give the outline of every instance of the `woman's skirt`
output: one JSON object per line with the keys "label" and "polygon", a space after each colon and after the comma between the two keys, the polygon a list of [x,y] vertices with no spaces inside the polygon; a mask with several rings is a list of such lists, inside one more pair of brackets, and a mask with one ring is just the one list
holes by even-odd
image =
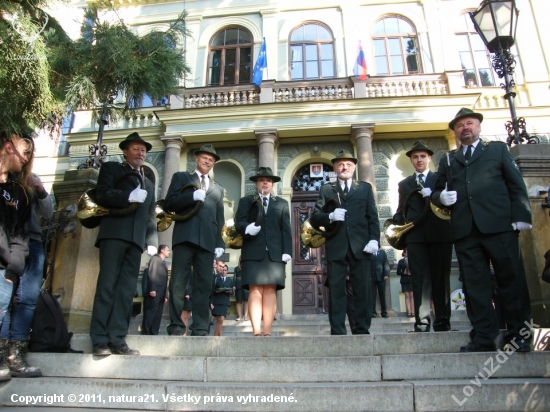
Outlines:
{"label": "woman's skirt", "polygon": [[249,285],[276,285],[276,289],[280,290],[285,288],[285,263],[281,262],[274,262],[270,260],[268,253],[265,253],[264,259],[261,261],[242,261],[242,285],[243,289],[249,290]]}
{"label": "woman's skirt", "polygon": [[192,311],[192,299],[186,300],[188,299],[184,299],[184,303],[183,308],[184,311]]}
{"label": "woman's skirt", "polygon": [[241,288],[235,290],[236,302],[239,303],[243,302],[244,301],[248,301],[249,291]]}
{"label": "woman's skirt", "polygon": [[212,316],[219,317],[217,316],[222,316],[227,317],[228,307],[229,306],[220,304],[216,304],[215,303],[214,308],[212,311]]}

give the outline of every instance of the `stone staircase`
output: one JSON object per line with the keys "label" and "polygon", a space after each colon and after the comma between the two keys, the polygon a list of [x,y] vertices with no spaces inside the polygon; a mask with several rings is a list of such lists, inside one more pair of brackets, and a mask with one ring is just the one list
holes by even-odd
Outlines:
{"label": "stone staircase", "polygon": [[274,324],[274,337],[251,337],[249,322],[225,321],[223,337],[185,337],[128,335],[129,346],[140,350],[142,357],[115,356],[97,357],[91,355],[91,341],[87,335],[74,335],[72,347],[85,352],[61,354],[29,353],[28,361],[42,369],[44,378],[16,378],[0,384],[0,409],[17,406],[24,410],[31,407],[23,402],[33,402],[32,411],[64,410],[81,412],[89,410],[266,411],[506,411],[550,411],[550,352],[458,354],[459,347],[468,342],[468,324],[463,315],[454,315],[452,324],[458,331],[439,333],[405,333],[412,329],[412,318],[374,318],[370,336],[329,336],[327,315],[281,316]]}

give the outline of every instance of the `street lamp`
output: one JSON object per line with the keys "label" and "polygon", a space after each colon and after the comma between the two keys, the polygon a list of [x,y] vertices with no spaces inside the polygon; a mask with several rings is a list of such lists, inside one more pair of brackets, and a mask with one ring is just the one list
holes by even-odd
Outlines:
{"label": "street lamp", "polygon": [[475,12],[469,13],[476,30],[481,37],[489,52],[493,54],[492,59],[493,67],[499,78],[504,79],[500,86],[506,91],[504,97],[508,102],[509,108],[511,113],[512,121],[506,122],[505,126],[508,132],[507,145],[520,144],[524,141],[531,143],[538,143],[538,137],[531,137],[525,129],[526,123],[524,118],[517,118],[514,101],[516,94],[513,90],[515,84],[513,77],[516,61],[509,49],[514,45],[519,11],[515,4],[515,0],[484,0]]}

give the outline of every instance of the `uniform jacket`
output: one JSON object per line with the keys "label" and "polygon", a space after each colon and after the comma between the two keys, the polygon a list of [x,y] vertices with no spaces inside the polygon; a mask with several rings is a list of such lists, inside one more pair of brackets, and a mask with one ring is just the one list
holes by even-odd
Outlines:
{"label": "uniform jacket", "polygon": [[[512,231],[511,222],[524,222],[531,223],[531,210],[525,184],[519,168],[513,159],[505,143],[493,141],[489,142],[480,141],[472,155],[468,165],[465,161],[462,148],[451,152],[450,157],[452,177],[452,188],[457,191],[457,202],[451,206],[451,222],[454,240],[460,239],[470,234],[474,222],[480,231],[485,234],[489,234]],[[440,160],[435,189],[432,198],[433,203],[441,207],[440,198],[440,193],[445,188],[446,174],[448,168],[446,155]]]}
{"label": "uniform jacket", "polygon": [[375,282],[378,281],[384,281],[384,277],[389,277],[390,271],[390,267],[388,259],[386,253],[383,249],[380,249],[376,255],[372,255],[371,260],[371,281]]}
{"label": "uniform jacket", "polygon": [[157,254],[152,256],[149,262],[148,269],[148,277],[147,292],[154,291],[156,292],[156,296],[160,298],[160,299],[164,299],[166,296],[168,277],[168,269],[165,261]]}
{"label": "uniform jacket", "polygon": [[[223,194],[223,188],[218,184],[214,180],[210,179],[208,188],[205,200],[198,213],[187,221],[181,222],[176,222],[172,240],[173,246],[185,242],[189,242],[213,253],[216,248],[225,248],[221,233],[224,223]],[[190,212],[197,203],[193,199],[194,188],[187,189],[182,192],[181,189],[187,185],[194,184],[200,188],[200,182],[199,178],[195,172],[178,172],[173,175],[172,180],[165,199],[165,208],[170,211],[184,214]]]}
{"label": "uniform jacket", "polygon": [[256,221],[258,206],[254,200],[258,198],[258,194],[248,195],[240,199],[235,219],[236,230],[243,236],[243,246],[241,252],[241,259],[246,260],[261,261],[267,252],[272,262],[282,262],[282,254],[292,255],[292,245],[289,207],[288,202],[280,197],[271,195],[268,204],[267,213],[264,213],[260,232],[255,236],[245,234],[246,227],[251,223]]}
{"label": "uniform jacket", "polygon": [[[329,227],[330,223],[329,214],[337,207],[347,209],[346,218],[337,234],[326,241],[326,254],[328,260],[343,260],[350,246],[356,259],[368,259],[370,255],[362,251],[370,240],[380,241],[380,230],[378,214],[372,188],[369,183],[353,180],[349,193],[345,197],[340,186],[339,182],[329,183],[321,187],[319,197],[310,220],[311,224],[315,227]],[[341,204],[337,205],[339,196]]]}
{"label": "uniform jacket", "polygon": [[230,306],[230,295],[235,293],[233,291],[229,294],[224,291],[222,292],[216,293],[216,290],[223,288],[233,288],[234,284],[234,279],[226,276],[225,278],[225,282],[223,281],[221,276],[217,275],[214,281],[214,290],[212,296],[211,303],[215,305],[221,305]]}
{"label": "uniform jacket", "polygon": [[[143,250],[148,246],[158,246],[158,237],[155,213],[155,196],[154,187],[151,181],[144,177],[145,183],[145,189],[148,193],[145,201],[139,204],[137,210],[132,213],[121,216],[104,216],[101,221],[98,237],[96,243],[98,247],[101,240],[108,239],[118,239],[133,243]],[[96,187],[96,199],[99,205],[108,208],[126,208],[130,206],[128,199],[131,192],[141,183],[137,172],[133,172],[131,166],[125,163],[113,162],[106,162],[101,166]],[[128,175],[121,178],[124,174]]]}
{"label": "uniform jacket", "polygon": [[[412,242],[418,243],[429,242],[451,242],[451,226],[450,221],[441,219],[436,216],[428,204],[428,214],[419,222],[415,224],[414,228],[407,233],[405,238],[407,243]],[[408,195],[419,187],[416,178],[416,173],[399,182],[399,206],[393,218],[399,225],[415,221],[422,213],[425,207],[426,201],[419,192],[410,196],[406,206],[405,201]],[[434,190],[437,175],[429,170],[426,177],[424,186]],[[405,209],[408,215],[403,215]]]}

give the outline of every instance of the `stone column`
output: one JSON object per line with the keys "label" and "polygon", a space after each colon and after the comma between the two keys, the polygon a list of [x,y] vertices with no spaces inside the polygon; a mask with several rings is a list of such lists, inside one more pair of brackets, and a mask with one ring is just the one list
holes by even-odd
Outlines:
{"label": "stone column", "polygon": [[276,175],[278,171],[275,166],[275,147],[278,142],[277,130],[258,130],[260,131],[255,131],[255,133],[259,148],[258,167],[270,167]]}
{"label": "stone column", "polygon": [[[160,197],[161,200],[165,198],[169,188],[173,174],[179,171],[181,152],[183,147],[187,148],[187,145],[181,137],[170,136],[161,137],[161,140],[164,144],[166,148],[165,153],[165,159],[163,179]],[[172,236],[174,225],[173,223],[170,228],[163,232],[159,232],[159,244],[167,244],[171,249],[172,245]]]}
{"label": "stone column", "polygon": [[369,183],[372,185],[375,195],[376,193],[376,185],[374,169],[374,162],[372,148],[372,140],[374,127],[374,123],[365,123],[367,124],[353,125],[351,127],[351,133],[356,147],[358,163],[357,168],[358,179]]}
{"label": "stone column", "polygon": [[91,168],[81,170],[70,170],[65,172],[63,182],[53,183],[53,192],[55,196],[58,210],[68,210],[68,221],[63,229],[63,233],[58,236],[55,247],[51,252],[56,255],[53,277],[52,291],[61,297],[60,302],[69,330],[74,333],[89,333],[89,327],[95,291],[99,269],[99,249],[95,247],[95,243],[99,228],[87,229],[82,226],[76,217],[76,204],[83,193],[87,190],[95,187],[99,171]]}
{"label": "stone column", "polygon": [[544,200],[539,191],[546,191],[550,181],[550,145],[540,144],[524,144],[514,146],[510,150],[523,175],[529,194],[529,199],[532,210],[532,230],[520,231],[520,243],[525,269],[531,303],[533,322],[542,327],[550,328],[550,284],[541,281],[541,274],[545,263],[544,256],[545,252],[550,249],[550,218],[549,209],[542,208],[541,204]]}

